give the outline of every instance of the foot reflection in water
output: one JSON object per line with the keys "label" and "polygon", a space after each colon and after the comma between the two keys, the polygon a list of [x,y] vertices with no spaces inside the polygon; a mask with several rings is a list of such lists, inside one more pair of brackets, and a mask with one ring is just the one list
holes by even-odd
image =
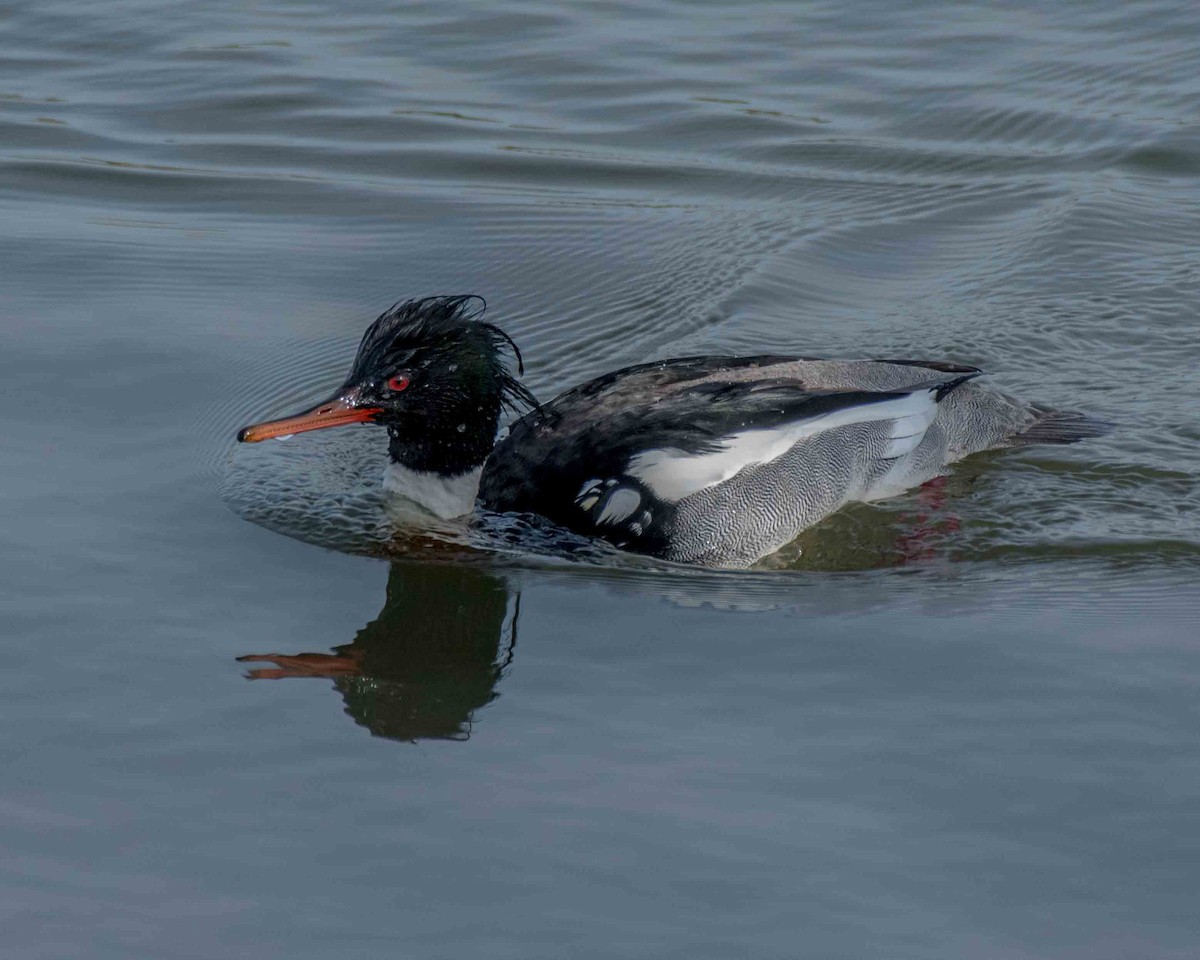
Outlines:
{"label": "foot reflection in water", "polygon": [[519,612],[519,595],[509,616],[509,593],[500,578],[472,567],[421,566],[396,563],[390,569],[385,603],[377,618],[362,628],[351,643],[333,648],[333,653],[251,654],[237,658],[240,662],[274,664],[248,671],[250,680],[308,677],[330,678],[344,700],[347,713],[374,735],[404,741],[469,738],[475,712],[499,696],[494,688],[513,658]]}

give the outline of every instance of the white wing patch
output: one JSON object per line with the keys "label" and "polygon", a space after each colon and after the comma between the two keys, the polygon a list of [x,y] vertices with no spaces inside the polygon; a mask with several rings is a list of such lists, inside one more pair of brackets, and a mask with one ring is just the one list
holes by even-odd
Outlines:
{"label": "white wing patch", "polygon": [[[638,491],[630,487],[619,485],[617,479],[606,480],[590,479],[581,486],[574,502],[584,511],[590,513],[604,501],[594,522],[598,525],[617,525],[625,521],[641,508],[642,496]],[[631,522],[630,526],[634,533],[640,534],[646,525],[650,523],[651,517],[648,511],[643,511],[642,518]]]}
{"label": "white wing patch", "polygon": [[575,498],[577,502],[589,494],[594,492],[602,487],[602,481],[598,479],[589,479],[582,484]]}
{"label": "white wing patch", "polygon": [[932,388],[885,401],[848,407],[823,415],[786,423],[771,429],[754,429],[732,434],[722,439],[718,450],[703,454],[692,454],[677,448],[662,448],[643,451],[630,459],[627,472],[641,481],[658,496],[669,501],[677,501],[701,490],[725,482],[747,467],[773,460],[785,454],[802,440],[835,428],[858,423],[893,421],[883,459],[894,459],[905,455],[916,448],[937,414],[937,405]]}
{"label": "white wing patch", "polygon": [[641,506],[641,495],[635,490],[628,487],[619,487],[610,493],[602,510],[596,519],[596,524],[617,524],[630,516]]}
{"label": "white wing patch", "polygon": [[897,459],[913,451],[920,443],[936,415],[936,403],[933,402],[930,410],[899,417],[894,420],[889,435],[889,445],[883,455],[883,459]]}

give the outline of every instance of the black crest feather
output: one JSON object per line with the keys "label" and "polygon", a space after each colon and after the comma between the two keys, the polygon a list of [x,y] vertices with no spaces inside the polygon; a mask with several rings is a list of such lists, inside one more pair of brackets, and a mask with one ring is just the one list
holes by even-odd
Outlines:
{"label": "black crest feather", "polygon": [[[346,384],[362,381],[373,373],[400,367],[410,360],[418,349],[430,349],[471,336],[483,337],[498,359],[506,347],[511,350],[520,375],[524,375],[523,358],[515,342],[501,328],[482,320],[487,305],[483,297],[476,295],[435,296],[398,301],[381,314],[364,333]],[[511,410],[519,413],[522,407],[540,409],[535,396],[511,374],[504,364],[498,362],[496,373],[502,387],[502,403]]]}

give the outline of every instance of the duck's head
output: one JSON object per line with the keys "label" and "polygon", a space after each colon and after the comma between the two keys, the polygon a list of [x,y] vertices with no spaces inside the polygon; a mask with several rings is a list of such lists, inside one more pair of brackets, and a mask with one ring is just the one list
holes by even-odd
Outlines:
{"label": "duck's head", "polygon": [[518,348],[501,329],[480,319],[486,304],[476,296],[453,296],[404,301],[393,306],[372,323],[364,335],[347,379],[329,399],[293,416],[248,426],[238,431],[238,441],[251,442],[363,421],[387,426],[390,438],[390,459],[413,470],[454,477],[480,466],[493,446],[502,407],[536,406],[536,399],[509,373],[504,352],[511,349],[520,373],[524,373]]}

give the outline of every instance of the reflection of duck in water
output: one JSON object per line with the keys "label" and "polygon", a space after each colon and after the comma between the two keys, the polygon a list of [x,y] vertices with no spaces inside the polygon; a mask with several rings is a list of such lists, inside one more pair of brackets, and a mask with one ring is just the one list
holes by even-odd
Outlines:
{"label": "reflection of duck in water", "polygon": [[244,662],[270,662],[274,667],[251,669],[250,679],[275,679],[291,677],[330,677],[344,698],[347,712],[375,735],[405,741],[424,739],[468,739],[475,712],[498,696],[494,688],[512,658],[516,639],[517,609],[508,617],[509,595],[501,579],[472,567],[391,565],[385,604],[377,617],[361,629],[351,643],[336,647],[332,654],[251,654],[238,659]]}

